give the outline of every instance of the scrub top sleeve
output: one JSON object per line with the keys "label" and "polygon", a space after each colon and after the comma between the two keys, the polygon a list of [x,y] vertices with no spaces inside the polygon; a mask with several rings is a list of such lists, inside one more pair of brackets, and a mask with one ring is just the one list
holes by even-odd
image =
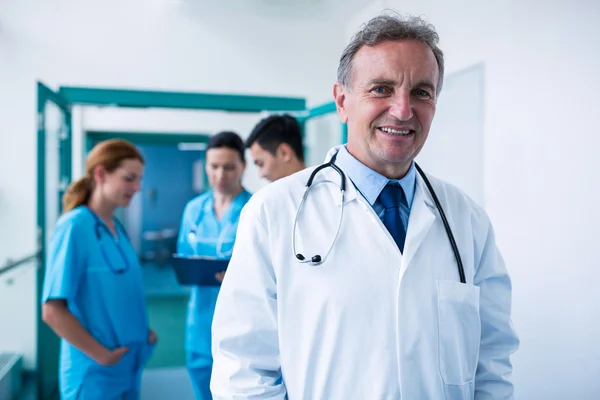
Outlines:
{"label": "scrub top sleeve", "polygon": [[83,277],[83,273],[86,265],[85,254],[85,243],[83,239],[86,235],[77,224],[76,221],[70,220],[57,225],[51,239],[46,266],[42,300],[42,304],[51,299],[64,299],[68,302],[74,300]]}

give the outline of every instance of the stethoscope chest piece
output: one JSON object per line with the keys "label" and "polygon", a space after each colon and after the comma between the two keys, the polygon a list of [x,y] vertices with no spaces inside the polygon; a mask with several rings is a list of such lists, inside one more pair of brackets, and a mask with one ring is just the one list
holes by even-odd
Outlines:
{"label": "stethoscope chest piece", "polygon": [[[319,255],[314,255],[309,262],[312,265],[317,265],[321,264],[322,260],[321,256]],[[296,253],[296,258],[301,262],[305,262],[305,258],[302,254],[298,253],[297,255]]]}

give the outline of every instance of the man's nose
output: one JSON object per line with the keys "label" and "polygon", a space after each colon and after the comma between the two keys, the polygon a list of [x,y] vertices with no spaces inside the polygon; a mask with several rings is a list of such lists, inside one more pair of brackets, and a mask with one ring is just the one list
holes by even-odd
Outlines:
{"label": "man's nose", "polygon": [[413,115],[412,103],[410,93],[401,92],[394,96],[391,100],[391,104],[389,114],[394,117],[401,121],[407,121],[411,119]]}

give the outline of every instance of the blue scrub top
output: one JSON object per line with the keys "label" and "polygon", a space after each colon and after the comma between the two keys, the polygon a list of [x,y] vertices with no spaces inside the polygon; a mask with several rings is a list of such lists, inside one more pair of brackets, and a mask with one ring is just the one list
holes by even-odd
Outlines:
{"label": "blue scrub top", "polygon": [[102,221],[85,206],[80,206],[61,216],[52,235],[48,253],[42,300],[43,304],[50,299],[65,299],[70,311],[90,334],[101,344],[110,350],[126,345],[131,349],[116,365],[109,367],[102,366],[63,339],[61,345],[61,390],[63,399],[74,399],[80,391],[89,392],[100,390],[103,398],[110,398],[111,393],[117,394],[135,387],[152,350],[152,346],[148,344],[149,328],[142,273],[136,253],[122,228],[118,228],[118,237],[114,236]]}
{"label": "blue scrub top", "polygon": [[[243,190],[234,199],[220,220],[217,219],[214,210],[214,192],[210,191],[199,196],[189,202],[184,210],[178,238],[177,253],[186,256],[200,256],[215,257],[221,259],[230,259],[234,244],[241,210],[251,197],[251,193]],[[195,366],[212,366],[211,337],[211,326],[219,287],[193,287],[188,306],[186,337],[186,350],[195,354]]]}

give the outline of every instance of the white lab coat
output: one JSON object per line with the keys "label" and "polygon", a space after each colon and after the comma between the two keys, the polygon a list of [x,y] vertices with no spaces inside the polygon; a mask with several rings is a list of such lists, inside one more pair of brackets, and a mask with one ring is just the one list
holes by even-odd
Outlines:
{"label": "white lab coat", "polygon": [[[430,178],[453,230],[464,265],[467,284],[460,283],[456,262],[440,216],[422,178],[418,176],[403,255],[371,207],[348,180],[341,231],[333,249],[321,266],[299,264],[292,253],[292,226],[310,172],[312,168],[272,183],[254,195],[242,212],[233,255],[218,298],[213,323],[213,367],[211,387],[215,399],[365,400],[386,399],[513,399],[512,367],[509,357],[519,346],[511,321],[511,283],[503,261],[496,247],[492,227],[484,211],[458,189],[437,179]],[[296,233],[297,251],[308,257],[326,253],[336,232],[340,209],[339,175],[331,167],[319,172],[316,182],[328,180],[335,182],[319,184],[312,189],[300,215]]]}

